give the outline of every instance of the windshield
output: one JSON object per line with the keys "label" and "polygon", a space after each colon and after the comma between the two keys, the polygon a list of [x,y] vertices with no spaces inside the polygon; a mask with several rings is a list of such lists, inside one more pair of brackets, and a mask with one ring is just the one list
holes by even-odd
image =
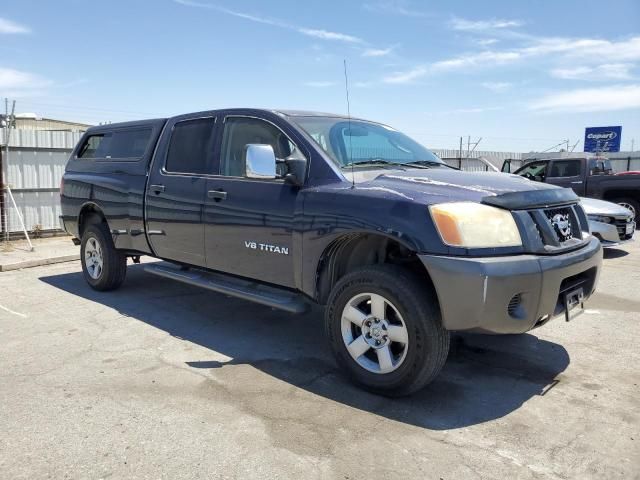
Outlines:
{"label": "windshield", "polygon": [[358,120],[348,120],[343,118],[323,117],[294,117],[293,120],[312,137],[315,142],[327,153],[338,166],[343,167],[354,165],[365,165],[387,164],[406,165],[414,163],[418,165],[427,165],[431,164],[446,165],[436,155],[412,139],[390,127],[380,124]]}

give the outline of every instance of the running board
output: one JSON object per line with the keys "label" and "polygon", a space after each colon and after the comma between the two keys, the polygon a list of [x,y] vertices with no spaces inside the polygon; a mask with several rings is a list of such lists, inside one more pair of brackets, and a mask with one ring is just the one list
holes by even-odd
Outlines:
{"label": "running board", "polygon": [[292,313],[302,313],[307,310],[308,304],[301,295],[286,290],[268,286],[248,280],[222,274],[195,269],[184,270],[169,263],[164,262],[146,266],[144,270],[149,273],[207,289],[215,292],[239,298]]}

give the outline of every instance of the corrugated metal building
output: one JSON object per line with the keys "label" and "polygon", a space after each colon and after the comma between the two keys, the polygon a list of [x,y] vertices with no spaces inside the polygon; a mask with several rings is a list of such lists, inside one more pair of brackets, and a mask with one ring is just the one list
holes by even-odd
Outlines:
{"label": "corrugated metal building", "polygon": [[[23,113],[15,115],[15,129],[20,130],[37,130],[66,131],[79,131],[84,132],[92,125],[80,123],[40,117],[32,113]],[[0,115],[0,125],[5,126],[5,122],[4,115]]]}

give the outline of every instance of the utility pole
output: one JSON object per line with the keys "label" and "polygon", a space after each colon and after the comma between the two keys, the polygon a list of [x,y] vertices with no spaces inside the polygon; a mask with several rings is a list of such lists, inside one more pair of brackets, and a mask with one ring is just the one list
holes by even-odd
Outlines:
{"label": "utility pole", "polygon": [[[5,148],[4,163],[8,164],[9,152],[9,148],[11,129],[15,116],[15,100],[13,101],[12,106],[11,116],[9,116],[8,98],[5,98]],[[8,215],[6,207],[6,199],[4,195],[5,187],[3,183],[0,187],[2,191],[2,215],[4,235],[4,241],[7,242],[9,238],[8,225]],[[0,178],[2,178],[4,183],[2,172],[0,172]]]}
{"label": "utility pole", "polygon": [[459,167],[461,170],[462,166],[462,146],[463,138],[461,135],[460,139],[459,154],[458,158],[459,162]]}
{"label": "utility pole", "polygon": [[475,142],[473,144],[473,148],[471,150],[468,154],[469,157],[475,150],[481,141],[483,137],[479,137],[479,139]]}
{"label": "utility pole", "polygon": [[631,141],[631,150],[633,153],[634,149],[634,138],[632,138]]}
{"label": "utility pole", "polygon": [[571,147],[570,152],[573,152],[577,146],[580,141],[579,139],[577,142],[576,140],[576,143]]}

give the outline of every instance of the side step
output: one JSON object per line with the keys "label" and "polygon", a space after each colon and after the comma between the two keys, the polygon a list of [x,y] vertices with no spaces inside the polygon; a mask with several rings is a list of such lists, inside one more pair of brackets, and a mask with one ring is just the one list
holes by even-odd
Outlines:
{"label": "side step", "polygon": [[167,262],[161,262],[156,264],[147,265],[144,270],[150,273],[227,295],[250,301],[292,313],[302,313],[307,310],[308,305],[303,296],[289,291],[226,275],[197,269],[184,270],[179,267]]}

